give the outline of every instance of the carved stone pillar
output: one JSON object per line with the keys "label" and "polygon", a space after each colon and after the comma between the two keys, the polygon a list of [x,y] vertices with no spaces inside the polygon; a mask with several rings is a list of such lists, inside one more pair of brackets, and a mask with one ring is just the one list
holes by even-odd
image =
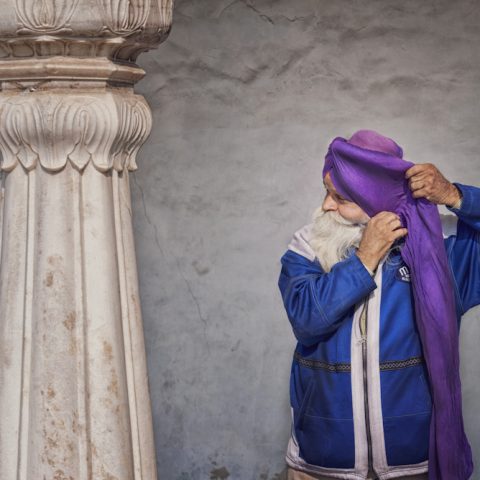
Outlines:
{"label": "carved stone pillar", "polygon": [[135,155],[151,131],[151,113],[144,99],[133,92],[133,86],[145,73],[134,63],[139,53],[154,47],[166,38],[171,27],[172,0],[0,0],[0,148],[1,152],[0,239],[0,479],[6,480],[156,480],[155,454],[131,219],[129,171],[136,169]]}

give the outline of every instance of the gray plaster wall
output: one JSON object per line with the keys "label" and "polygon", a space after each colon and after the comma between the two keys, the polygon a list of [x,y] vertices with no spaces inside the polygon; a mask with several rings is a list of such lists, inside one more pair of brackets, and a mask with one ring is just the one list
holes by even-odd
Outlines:
{"label": "gray plaster wall", "polygon": [[[480,186],[479,136],[480,112],[480,5],[476,1],[458,0],[346,1],[312,0],[176,0],[172,35],[159,49],[143,55],[139,63],[149,73],[136,90],[145,95],[153,110],[155,128],[140,154],[138,171],[133,175],[132,188],[136,242],[156,440],[159,476],[163,480],[223,479],[254,480],[279,480],[282,476],[290,418],[288,388],[290,362],[295,343],[278,291],[279,260],[295,230],[307,223],[324,196],[321,171],[328,143],[336,136],[348,136],[361,127],[374,129],[395,139],[404,149],[406,159],[419,163],[434,162],[449,180]],[[480,479],[480,384],[480,312],[475,308],[464,317],[461,330],[462,374],[466,426],[478,466],[474,479]]]}

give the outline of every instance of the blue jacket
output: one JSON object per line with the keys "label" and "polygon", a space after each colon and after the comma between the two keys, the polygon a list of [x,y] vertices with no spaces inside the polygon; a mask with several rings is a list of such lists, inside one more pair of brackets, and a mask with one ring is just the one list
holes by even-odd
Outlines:
{"label": "blue jacket", "polygon": [[[432,404],[427,371],[415,319],[412,289],[408,269],[397,250],[392,251],[379,266],[373,278],[355,253],[333,266],[329,274],[323,271],[309,244],[312,223],[296,232],[281,260],[282,267],[278,283],[287,315],[297,342],[291,369],[290,394],[292,413],[292,431],[286,458],[287,464],[298,469],[340,478],[356,480],[366,478],[368,471],[373,469],[381,480],[428,472],[429,429]],[[463,314],[480,303],[480,188],[455,183],[464,196],[460,209],[448,208],[455,215],[441,215],[445,245],[454,280],[458,325]],[[367,304],[367,336],[360,335],[360,314]]]}

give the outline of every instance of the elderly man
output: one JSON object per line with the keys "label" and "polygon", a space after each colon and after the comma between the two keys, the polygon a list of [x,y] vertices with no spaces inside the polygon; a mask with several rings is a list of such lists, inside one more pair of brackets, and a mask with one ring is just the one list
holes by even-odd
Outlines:
{"label": "elderly man", "polygon": [[[434,165],[404,162],[402,149],[392,140],[373,131],[361,130],[335,150],[329,150],[329,169],[324,168],[324,185],[327,192],[322,206],[314,212],[313,222],[297,231],[283,256],[279,284],[285,308],[297,341],[291,372],[290,393],[292,412],[292,429],[286,457],[289,480],[332,479],[394,479],[467,480],[472,471],[471,452],[463,430],[457,365],[447,369],[443,377],[457,379],[444,386],[434,363],[444,352],[432,347],[452,342],[453,347],[445,353],[446,359],[458,346],[458,331],[461,315],[480,303],[480,188],[449,182]],[[355,186],[355,174],[368,176],[375,166],[380,166],[378,193]],[[370,215],[360,205],[369,194],[378,203],[392,195],[396,211],[376,211],[365,199]],[[442,303],[440,311],[447,311],[445,318],[436,325],[427,313]],[[453,320],[447,316],[449,295],[454,299],[454,335],[447,327]],[[458,441],[450,460],[444,439],[450,434]],[[444,204],[454,215],[439,215],[436,205]],[[435,238],[439,233],[443,252],[435,251]],[[447,336],[435,338],[436,330],[445,330]],[[447,406],[455,403],[456,419]],[[442,413],[452,421],[451,428],[442,417]],[[437,425],[445,425],[453,432],[445,432]],[[435,230],[437,218],[444,230]],[[338,191],[339,184],[351,199]],[[412,251],[420,251],[422,258],[416,258]],[[348,176],[351,187],[341,181]]]}

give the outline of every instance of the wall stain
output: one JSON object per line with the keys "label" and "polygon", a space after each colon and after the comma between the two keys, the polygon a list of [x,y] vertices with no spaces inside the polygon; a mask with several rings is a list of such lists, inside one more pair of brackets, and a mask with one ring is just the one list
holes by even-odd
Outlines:
{"label": "wall stain", "polygon": [[192,264],[197,274],[200,276],[204,275],[210,272],[210,268],[206,266],[201,266],[197,260],[195,260]]}
{"label": "wall stain", "polygon": [[56,254],[54,255],[52,255],[47,258],[47,262],[51,265],[60,264],[63,259],[64,258],[60,255]]}
{"label": "wall stain", "polygon": [[216,468],[210,471],[210,480],[223,480],[227,479],[230,475],[230,472],[224,467],[220,467],[222,468]]}
{"label": "wall stain", "polygon": [[234,346],[230,349],[231,352],[235,352],[239,347],[241,343],[240,339],[239,341],[238,339]]}
{"label": "wall stain", "polygon": [[112,367],[111,372],[111,379],[109,384],[107,388],[110,393],[114,394],[114,396],[118,398],[119,397],[118,388],[118,379],[115,371]]}
{"label": "wall stain", "polygon": [[69,476],[66,476],[64,472],[61,470],[56,470],[54,474],[53,480],[74,480],[73,477]]}
{"label": "wall stain", "polygon": [[119,479],[115,476],[106,471],[104,466],[102,464],[100,475],[101,473],[101,479],[104,480],[117,480]]}
{"label": "wall stain", "polygon": [[52,399],[54,398],[56,394],[55,391],[51,385],[49,385],[47,389],[47,395],[48,399]]}
{"label": "wall stain", "polygon": [[111,361],[113,359],[113,355],[112,351],[113,351],[112,347],[110,343],[104,340],[103,343],[103,351],[105,358],[109,361]]}
{"label": "wall stain", "polygon": [[53,272],[49,271],[46,276],[44,283],[47,287],[51,287],[53,283],[53,280],[54,276]]}
{"label": "wall stain", "polygon": [[75,328],[76,318],[76,313],[74,312],[70,312],[67,316],[67,317],[63,322],[63,324],[67,330],[71,331]]}
{"label": "wall stain", "polygon": [[279,473],[273,475],[270,480],[287,480],[287,468],[286,468]]}
{"label": "wall stain", "polygon": [[285,468],[282,472],[274,474],[270,478],[268,470],[260,474],[259,479],[260,480],[287,480],[287,469]]}

